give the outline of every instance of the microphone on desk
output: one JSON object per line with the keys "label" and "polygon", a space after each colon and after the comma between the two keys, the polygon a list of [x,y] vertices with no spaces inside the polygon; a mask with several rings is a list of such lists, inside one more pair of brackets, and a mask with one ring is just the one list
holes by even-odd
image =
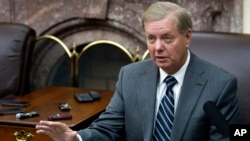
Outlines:
{"label": "microphone on desk", "polygon": [[16,118],[21,119],[23,119],[37,116],[40,114],[37,112],[29,112],[27,113],[18,113],[16,114]]}
{"label": "microphone on desk", "polygon": [[222,135],[226,137],[229,137],[229,125],[225,118],[219,110],[214,102],[210,101],[207,101],[203,106],[203,108],[206,113],[211,121]]}

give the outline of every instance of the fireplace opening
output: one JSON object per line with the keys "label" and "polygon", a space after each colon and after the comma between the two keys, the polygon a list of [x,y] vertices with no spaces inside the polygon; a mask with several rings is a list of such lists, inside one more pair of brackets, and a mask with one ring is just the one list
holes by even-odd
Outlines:
{"label": "fireplace opening", "polygon": [[[102,40],[110,41],[118,44],[124,47],[134,57],[138,55],[142,57],[147,48],[146,48],[144,32],[139,32],[133,28],[124,24],[123,23],[111,20],[99,20],[75,18],[77,19],[68,20],[64,22],[48,28],[48,29],[38,36],[38,40],[34,52],[34,59],[32,62],[32,69],[30,74],[31,86],[31,90],[35,90],[49,85],[68,86],[76,86],[71,84],[75,82],[71,78],[71,60],[69,57],[68,49],[76,48],[79,52],[94,42]],[[114,89],[118,74],[120,67],[131,62],[131,56],[129,56],[121,49],[114,44],[98,44],[87,50],[82,56],[79,62],[79,77],[78,81],[77,87],[90,87],[106,89]],[[98,75],[102,74],[103,76],[108,75],[110,76],[101,79],[100,76],[95,75],[90,77],[90,70],[99,71],[99,69],[102,65],[111,66],[110,72],[102,67]],[[92,68],[91,67],[92,62],[104,62]],[[54,37],[63,43],[62,44],[53,38],[48,38],[48,35]],[[97,61],[98,57],[103,57]],[[93,59],[85,62],[89,58]],[[98,77],[101,81],[96,81]],[[91,51],[96,49],[98,51]],[[139,54],[137,50],[137,49],[139,49]],[[66,49],[68,53],[65,53]],[[104,57],[105,53],[107,57]],[[73,43],[75,44],[73,48]]]}
{"label": "fireplace opening", "polygon": [[[78,65],[78,74],[79,72],[78,83],[79,87],[103,89],[114,90],[118,76],[120,68],[123,66],[133,62],[129,56],[122,49],[113,44],[100,43],[102,44],[96,44],[87,49],[80,57]],[[60,86],[71,86],[72,82],[70,68],[71,63],[69,58],[65,52],[57,61],[50,71],[49,76],[47,80],[47,85]],[[76,50],[79,54],[88,44],[77,45]]]}

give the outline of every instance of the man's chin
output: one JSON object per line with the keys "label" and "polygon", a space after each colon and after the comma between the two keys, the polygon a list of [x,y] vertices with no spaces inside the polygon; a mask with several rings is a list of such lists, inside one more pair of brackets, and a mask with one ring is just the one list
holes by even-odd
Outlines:
{"label": "man's chin", "polygon": [[167,67],[168,65],[168,64],[160,62],[156,62],[156,64],[159,68],[163,68],[162,69]]}

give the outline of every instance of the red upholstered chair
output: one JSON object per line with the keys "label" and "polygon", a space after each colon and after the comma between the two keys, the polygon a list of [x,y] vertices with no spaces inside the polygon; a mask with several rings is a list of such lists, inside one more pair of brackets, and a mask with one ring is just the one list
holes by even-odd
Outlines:
{"label": "red upholstered chair", "polygon": [[35,44],[36,32],[30,27],[22,24],[12,23],[0,23],[0,99],[10,99],[16,96],[23,95],[29,92],[29,75],[33,49]]}

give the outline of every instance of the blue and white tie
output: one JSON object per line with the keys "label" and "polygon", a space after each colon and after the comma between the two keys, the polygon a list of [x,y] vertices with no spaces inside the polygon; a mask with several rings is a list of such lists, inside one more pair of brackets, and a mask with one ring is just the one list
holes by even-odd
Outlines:
{"label": "blue and white tie", "polygon": [[177,83],[176,79],[172,76],[167,76],[164,81],[167,85],[167,88],[166,93],[162,99],[161,103],[160,104],[156,119],[155,124],[155,128],[153,137],[154,139],[154,141],[170,141],[170,137],[172,128],[172,126],[174,119],[174,94],[172,89],[175,84]]}

